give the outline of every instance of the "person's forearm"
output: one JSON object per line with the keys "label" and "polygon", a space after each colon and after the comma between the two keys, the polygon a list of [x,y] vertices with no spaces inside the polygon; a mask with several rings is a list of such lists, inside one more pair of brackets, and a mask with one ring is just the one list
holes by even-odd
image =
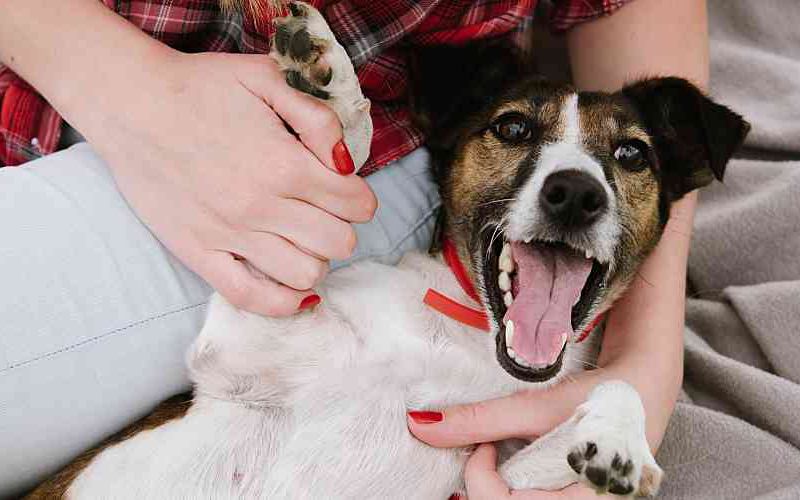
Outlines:
{"label": "person's forearm", "polygon": [[[645,261],[629,291],[614,307],[607,324],[600,366],[611,366],[603,378],[623,378],[639,389],[647,414],[647,432],[650,443],[655,448],[659,445],[675,403],[682,379],[684,312],[687,258],[696,197],[693,193],[673,205],[670,220],[659,244],[651,256]],[[708,86],[708,52],[706,6],[703,0],[678,0],[670,3],[657,0],[635,0],[611,16],[576,28],[568,36],[574,80],[579,88],[590,90],[615,90],[641,77],[674,75],[686,78],[703,88]]]}
{"label": "person's forearm", "polygon": [[[665,431],[681,386],[683,371],[683,339],[687,258],[697,193],[692,193],[673,205],[671,217],[660,243],[644,263],[630,289],[615,305],[609,317],[599,366],[612,365],[616,375],[634,385],[639,391],[646,409],[648,439],[654,449],[658,447]],[[623,355],[620,345],[627,343]]]}
{"label": "person's forearm", "polygon": [[95,0],[0,0],[0,60],[36,88],[63,116],[80,130],[101,128],[106,114],[135,108],[137,100],[146,98],[141,90],[142,80],[158,70],[159,59],[170,53],[166,46],[152,39]]}

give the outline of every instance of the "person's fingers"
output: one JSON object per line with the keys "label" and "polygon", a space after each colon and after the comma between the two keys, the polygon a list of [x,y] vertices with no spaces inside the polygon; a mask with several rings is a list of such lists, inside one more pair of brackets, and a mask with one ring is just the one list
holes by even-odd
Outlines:
{"label": "person's fingers", "polygon": [[341,123],[335,112],[323,101],[290,87],[286,82],[284,75],[270,58],[266,57],[261,61],[261,72],[245,71],[247,81],[242,83],[263,99],[291,128],[298,136],[301,142],[329,169],[342,175],[348,175],[354,172],[355,166],[348,150],[344,143]]}
{"label": "person's fingers", "polygon": [[341,122],[335,112],[323,101],[294,89],[285,84],[275,89],[272,94],[273,99],[269,103],[273,109],[291,128],[301,141],[325,166],[341,175],[349,175],[355,172],[355,164],[344,141]]}
{"label": "person's fingers", "polygon": [[493,444],[486,443],[480,445],[472,454],[465,467],[464,477],[469,500],[490,500],[511,498],[511,493],[508,487],[497,471],[497,451]]}
{"label": "person's fingers", "polygon": [[235,307],[254,313],[272,317],[289,316],[319,303],[320,299],[313,291],[300,292],[263,277],[259,278],[252,273],[243,262],[237,260],[230,253],[215,250],[205,252],[200,258],[195,260],[193,268],[216,290]]}
{"label": "person's fingers", "polygon": [[589,500],[598,497],[593,491],[579,484],[575,484],[561,490],[554,491],[532,490],[511,490],[499,474],[497,468],[497,451],[493,444],[486,443],[481,445],[473,452],[465,467],[465,478],[468,500],[485,500],[506,499],[529,500],[559,500],[563,499],[578,500]]}
{"label": "person's fingers", "polygon": [[[279,235],[299,247],[309,251],[311,255],[319,256],[328,260],[338,259],[342,260],[351,256],[357,243],[356,234],[352,225],[314,206],[302,201],[289,199],[273,203],[269,210],[269,215],[258,218],[252,218],[244,223],[258,231],[265,231]],[[246,230],[241,234],[242,238],[250,238],[250,232]]]}
{"label": "person's fingers", "polygon": [[256,217],[262,218],[265,205],[259,193],[270,192],[285,198],[294,198],[305,201],[333,215],[349,222],[367,222],[371,220],[377,207],[377,201],[374,194],[365,180],[357,176],[342,176],[325,168],[298,140],[285,134],[280,140],[274,156],[270,156],[265,168],[254,177],[250,196],[237,199],[242,211]]}
{"label": "person's fingers", "polygon": [[[346,221],[360,223],[367,222],[372,219],[377,208],[377,201],[374,194],[365,180],[357,176],[342,176],[323,168],[303,168],[301,181],[292,186],[295,196],[316,206]],[[302,158],[301,165],[307,165],[316,160],[311,154],[304,150],[306,155],[312,158]]]}
{"label": "person's fingers", "polygon": [[249,232],[239,237],[234,252],[243,257],[254,267],[270,278],[295,290],[303,291],[311,289],[322,281],[328,272],[329,265],[327,261],[311,255],[303,251],[286,239],[278,235],[265,232]]}
{"label": "person's fingers", "polygon": [[532,420],[538,417],[540,411],[547,411],[533,392],[523,391],[507,397],[471,404],[451,407],[439,412],[421,412],[422,413],[439,413],[438,417],[421,418],[419,412],[409,411],[408,422],[410,431],[419,439],[435,447],[455,447],[495,441],[515,437],[532,437],[538,428]]}

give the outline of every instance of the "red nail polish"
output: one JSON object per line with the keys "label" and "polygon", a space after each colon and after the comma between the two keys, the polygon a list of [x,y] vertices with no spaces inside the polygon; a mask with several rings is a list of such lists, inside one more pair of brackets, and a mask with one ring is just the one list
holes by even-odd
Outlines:
{"label": "red nail polish", "polygon": [[462,498],[460,494],[454,493],[447,499],[450,500],[462,500]]}
{"label": "red nail polish", "polygon": [[306,297],[302,300],[297,310],[305,310],[313,308],[321,302],[321,296],[314,294]]}
{"label": "red nail polish", "polygon": [[428,424],[441,422],[443,419],[443,413],[439,412],[431,411],[411,411],[407,413],[416,423],[423,424]]}
{"label": "red nail polish", "polygon": [[351,175],[355,170],[355,166],[349,151],[344,141],[340,141],[333,147],[333,158],[335,166],[338,172],[343,175]]}

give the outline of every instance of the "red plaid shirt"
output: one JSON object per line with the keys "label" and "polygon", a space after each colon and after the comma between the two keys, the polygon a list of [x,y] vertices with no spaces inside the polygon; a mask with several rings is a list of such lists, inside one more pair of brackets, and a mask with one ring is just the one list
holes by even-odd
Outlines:
{"label": "red plaid shirt", "polygon": [[[372,100],[372,116],[375,128],[370,159],[362,172],[366,174],[410,152],[423,142],[423,137],[411,123],[405,100],[407,84],[406,57],[415,45],[454,44],[476,39],[511,35],[522,30],[532,20],[537,0],[310,0],[312,4],[323,12],[337,38],[353,59],[365,95]],[[151,36],[179,50],[190,52],[211,51],[254,53],[268,53],[272,26],[268,20],[220,10],[218,0],[102,0],[104,4]],[[0,65],[0,165],[16,165],[55,150],[60,138],[62,119],[38,93],[4,66]],[[564,30],[580,22],[610,13],[628,0],[555,0],[551,23],[555,30]]]}

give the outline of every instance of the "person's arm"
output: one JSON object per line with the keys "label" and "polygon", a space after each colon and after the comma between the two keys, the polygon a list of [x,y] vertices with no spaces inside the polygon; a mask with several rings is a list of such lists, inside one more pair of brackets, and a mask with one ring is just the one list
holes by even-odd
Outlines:
{"label": "person's arm", "polygon": [[[108,163],[119,188],[140,219],[180,259],[238,307],[267,315],[287,315],[319,301],[310,289],[324,277],[330,259],[348,258],[355,245],[355,233],[349,222],[367,222],[373,215],[377,203],[364,179],[349,175],[353,164],[344,145],[340,123],[334,112],[320,101],[289,88],[273,60],[265,55],[217,54],[182,54],[152,39],[95,0],[0,0],[0,60],[35,87],[89,142]],[[286,130],[284,120],[298,133],[299,139]],[[242,259],[261,272],[252,272]]]}
{"label": "person's arm", "polygon": [[[547,390],[532,390],[496,400],[446,409],[440,423],[424,424],[409,418],[409,429],[419,438],[435,446],[460,446],[514,437],[539,437],[568,418],[599,382],[621,378],[636,387],[642,398],[647,417],[647,438],[654,450],[660,445],[682,383],[684,311],[687,260],[696,196],[692,193],[673,205],[669,222],[658,246],[643,264],[634,283],[622,299],[616,303],[607,322],[598,369],[582,373],[570,381]],[[635,0],[612,15],[575,27],[568,35],[569,50],[575,82],[580,89],[612,91],[640,77],[670,75],[683,76],[703,88],[708,85],[708,51],[706,6],[704,0]],[[494,456],[490,449],[482,448],[468,468],[468,483],[471,487],[470,500],[505,497],[509,492],[494,470]],[[589,489],[574,487],[557,494],[528,492],[530,498],[549,498],[560,495],[594,495]]]}
{"label": "person's arm", "polygon": [[[619,375],[638,389],[647,412],[647,436],[654,450],[661,441],[680,389],[683,373],[683,336],[687,261],[697,194],[691,193],[673,205],[668,224],[657,248],[644,263],[629,291],[615,304],[606,327],[606,336],[599,362],[600,366],[619,367]],[[581,89],[613,91],[636,79],[649,76],[682,76],[705,90],[710,82],[706,0],[635,0],[612,16],[578,26],[568,34],[569,51],[575,84]]]}

